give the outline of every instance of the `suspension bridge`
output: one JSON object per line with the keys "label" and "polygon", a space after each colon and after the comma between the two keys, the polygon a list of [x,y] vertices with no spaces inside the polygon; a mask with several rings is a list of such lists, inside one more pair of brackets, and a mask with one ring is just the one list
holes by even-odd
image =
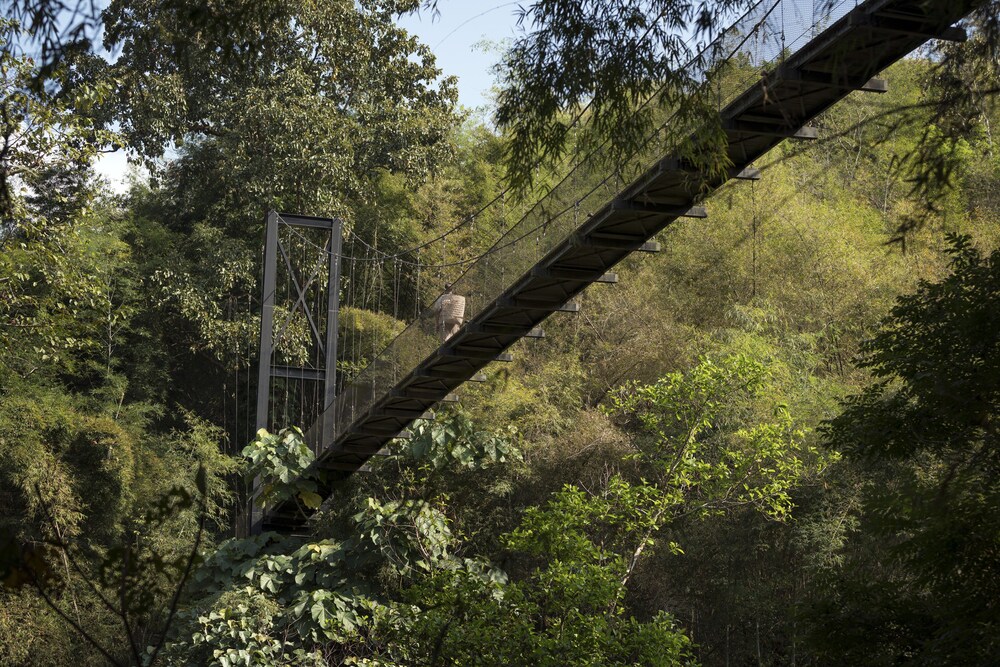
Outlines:
{"label": "suspension bridge", "polygon": [[[511,227],[455,281],[453,291],[467,298],[465,322],[455,334],[442,343],[433,310],[414,304],[412,322],[381,351],[375,350],[367,365],[339,386],[333,379],[337,372],[336,323],[340,242],[340,226],[306,218],[274,216],[269,233],[283,224],[323,228],[330,236],[320,247],[327,260],[326,337],[321,336],[322,323],[309,319],[309,327],[323,358],[314,370],[278,368],[271,357],[270,334],[262,337],[261,372],[301,380],[326,378],[325,388],[315,390],[318,409],[305,436],[317,455],[308,472],[317,475],[320,495],[326,498],[337,482],[360,469],[415,420],[426,416],[440,401],[451,401],[461,384],[478,378],[488,364],[512,359],[506,351],[521,338],[543,336],[540,326],[552,313],[575,311],[574,297],[594,283],[616,282],[612,269],[632,253],[656,251],[655,235],[682,217],[706,217],[701,202],[730,179],[757,179],[761,175],[751,165],[785,139],[815,140],[819,132],[808,123],[852,91],[885,92],[886,82],[872,77],[931,39],[965,41],[966,31],[953,25],[974,8],[974,0],[811,0],[807,17],[799,0],[763,0],[710,43],[695,64],[704,79],[721,64],[739,61],[745,71],[734,90],[718,93],[718,120],[728,167],[723,173],[705,173],[675,150],[664,152],[665,141],[650,140],[610,175],[593,183],[593,172],[576,168]],[[303,529],[308,519],[293,499],[256,514],[254,529],[291,532]],[[679,134],[696,147],[710,148],[694,126]],[[306,289],[294,282],[299,301],[306,301]],[[591,165],[602,164],[598,155],[586,158]],[[266,382],[260,399],[267,408]],[[667,121],[660,131],[675,131]]]}

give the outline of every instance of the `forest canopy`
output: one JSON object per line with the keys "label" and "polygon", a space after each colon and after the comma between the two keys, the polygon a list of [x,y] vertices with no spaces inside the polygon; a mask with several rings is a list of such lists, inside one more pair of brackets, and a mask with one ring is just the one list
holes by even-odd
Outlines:
{"label": "forest canopy", "polygon": [[[483,284],[505,285],[547,248],[547,234],[579,224],[678,138],[650,130],[715,118],[722,95],[734,95],[774,62],[699,60],[698,51],[752,3],[669,0],[535,0],[519,10],[525,31],[500,61],[495,108],[488,124],[457,107],[457,81],[442,74],[431,49],[397,24],[403,13],[449,11],[448,3],[399,0],[255,2],[14,0],[0,23],[0,508],[0,665],[618,665],[741,664],[990,665],[1000,650],[1000,466],[996,415],[1000,412],[1000,163],[995,146],[998,34],[994,2],[979,3],[965,23],[967,41],[934,42],[884,71],[887,93],[855,92],[816,119],[818,142],[785,141],[756,163],[761,179],[729,182],[701,203],[707,217],[685,218],[657,235],[660,252],[634,253],[616,267],[617,281],[594,285],[545,322],[544,337],[516,343],[511,363],[496,363],[370,459],[368,468],[331,485],[316,472],[311,409],[274,399],[267,428],[258,429],[256,402],[265,213],[271,210],[343,220],[336,369],[343,389],[392,343],[402,359],[441,342],[419,324],[443,289],[482,257]],[[264,509],[291,505],[307,527],[292,534],[241,530],[255,479]],[[306,300],[298,279],[322,274],[329,251],[303,232],[281,249],[304,270],[280,289]],[[95,160],[106,151],[123,151],[146,171],[119,194],[94,173]],[[277,319],[302,357],[315,322],[286,306]],[[467,293],[470,311],[487,295]]]}

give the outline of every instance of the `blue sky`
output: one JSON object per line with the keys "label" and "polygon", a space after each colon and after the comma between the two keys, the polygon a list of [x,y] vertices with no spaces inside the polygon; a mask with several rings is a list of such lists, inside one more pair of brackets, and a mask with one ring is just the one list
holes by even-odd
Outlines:
{"label": "blue sky", "polygon": [[501,0],[439,0],[438,6],[439,14],[434,18],[429,11],[403,18],[400,24],[430,47],[437,57],[439,66],[445,74],[458,76],[459,100],[464,107],[476,108],[488,103],[488,92],[494,82],[492,69],[500,57],[505,42],[517,35],[516,12],[520,3]]}
{"label": "blue sky", "polygon": [[[458,76],[459,104],[472,109],[482,109],[489,103],[489,92],[494,83],[493,67],[499,59],[504,43],[517,35],[516,13],[519,3],[502,0],[439,0],[437,17],[427,11],[402,18],[399,23],[432,49],[444,74]],[[120,151],[102,157],[97,166],[98,172],[108,179],[114,190],[121,192],[126,188],[128,167],[125,155]]]}

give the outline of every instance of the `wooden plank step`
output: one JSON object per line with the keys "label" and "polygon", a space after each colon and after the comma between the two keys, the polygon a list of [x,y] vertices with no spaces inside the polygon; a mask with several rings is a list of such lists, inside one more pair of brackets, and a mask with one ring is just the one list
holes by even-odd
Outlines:
{"label": "wooden plank step", "polygon": [[503,335],[524,336],[524,325],[494,321],[487,321],[479,324],[471,324],[467,326],[468,332],[472,334],[489,335]]}
{"label": "wooden plank step", "polygon": [[650,202],[644,202],[633,199],[616,199],[609,203],[611,210],[645,213],[651,213],[673,217],[703,218],[708,216],[705,208],[700,206],[675,206]]}
{"label": "wooden plank step", "polygon": [[380,436],[388,438],[394,438],[399,431],[398,427],[394,427],[391,425],[382,425],[374,423],[361,423],[354,431],[359,434]]}
{"label": "wooden plank step", "polygon": [[773,87],[785,83],[802,83],[846,90],[853,90],[866,92],[883,93],[888,92],[888,84],[886,80],[879,78],[860,78],[802,69],[782,65],[766,76]]}
{"label": "wooden plank step", "polygon": [[613,284],[618,282],[618,277],[616,273],[609,272],[602,273],[588,269],[583,269],[572,267],[565,267],[553,266],[548,268],[540,267],[536,267],[531,270],[531,275],[538,278],[560,280],[578,280],[583,282]]}
{"label": "wooden plank step", "polygon": [[794,139],[813,140],[818,139],[819,135],[818,131],[815,127],[805,126],[797,129],[785,127],[767,122],[759,122],[735,119],[723,123],[723,128],[727,133],[742,134],[747,134]]}
{"label": "wooden plank step", "polygon": [[415,398],[432,402],[440,400],[441,389],[433,387],[413,386],[412,385],[401,389],[393,389],[391,395],[402,398]]}
{"label": "wooden plank step", "polygon": [[869,27],[879,31],[896,34],[955,42],[966,42],[969,34],[962,28],[953,26],[945,28],[930,28],[922,21],[881,14],[877,12],[866,11],[862,6],[849,13],[848,25],[852,27],[859,26]]}
{"label": "wooden plank step", "polygon": [[579,304],[575,302],[555,303],[538,299],[532,299],[524,297],[504,297],[497,300],[497,305],[502,308],[508,308],[520,310],[546,312],[569,312],[574,313],[579,311]]}
{"label": "wooden plank step", "polygon": [[513,359],[505,357],[510,356],[503,353],[497,353],[495,350],[483,348],[474,348],[465,346],[460,349],[451,348],[449,351],[441,352],[439,356],[450,358],[497,361],[510,361]]}
{"label": "wooden plank step", "polygon": [[[433,419],[433,412],[424,408],[410,408],[398,406],[386,406],[372,414],[377,417],[380,416],[405,418],[412,419]],[[432,404],[433,399],[419,399]]]}
{"label": "wooden plank step", "polygon": [[646,235],[636,235],[626,238],[626,235],[618,234],[613,236],[609,234],[593,233],[588,235],[574,235],[569,238],[569,242],[575,247],[585,248],[606,249],[633,251],[638,251],[646,242]]}
{"label": "wooden plank step", "polygon": [[746,167],[741,169],[737,167],[729,168],[729,176],[734,179],[743,180],[757,181],[761,179],[761,173],[759,169],[750,167]]}
{"label": "wooden plank step", "polygon": [[418,370],[413,372],[413,376],[417,378],[425,378],[441,380],[455,380],[473,382],[486,382],[486,376],[482,373],[477,373],[468,378],[466,372],[448,370],[431,368],[426,370]]}

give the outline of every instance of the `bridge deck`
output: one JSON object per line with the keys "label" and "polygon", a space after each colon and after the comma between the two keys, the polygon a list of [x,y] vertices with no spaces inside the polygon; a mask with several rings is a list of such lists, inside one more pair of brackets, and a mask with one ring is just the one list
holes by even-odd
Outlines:
{"label": "bridge deck", "polygon": [[[853,91],[885,89],[871,77],[935,37],[962,39],[951,25],[965,16],[976,3],[969,1],[875,0],[864,3],[826,29],[720,111],[728,142],[727,154],[733,165],[728,177],[710,182],[669,156],[643,173],[483,309],[456,334],[398,382],[320,453],[312,467],[325,473],[324,498],[337,480],[361,468],[386,443],[561,307],[663,229],[687,213],[698,201],[790,136],[809,136],[801,132],[808,122]],[[265,530],[295,531],[307,521],[290,501],[267,512],[262,523]],[[324,437],[314,429],[309,437]]]}

